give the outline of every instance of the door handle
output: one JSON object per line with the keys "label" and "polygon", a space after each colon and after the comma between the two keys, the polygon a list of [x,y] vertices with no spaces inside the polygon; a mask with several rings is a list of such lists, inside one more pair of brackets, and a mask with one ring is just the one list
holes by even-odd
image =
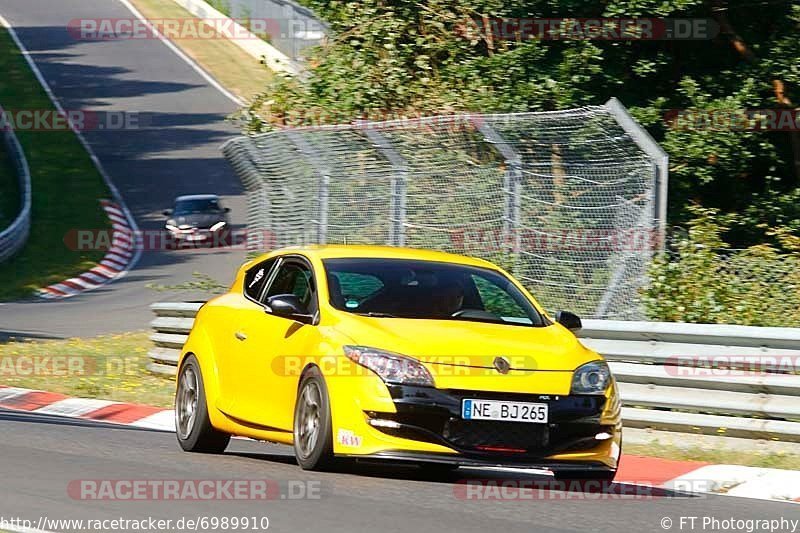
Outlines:
{"label": "door handle", "polygon": [[247,335],[245,333],[238,331],[234,334],[236,338],[237,339],[241,341],[245,341],[247,339]]}

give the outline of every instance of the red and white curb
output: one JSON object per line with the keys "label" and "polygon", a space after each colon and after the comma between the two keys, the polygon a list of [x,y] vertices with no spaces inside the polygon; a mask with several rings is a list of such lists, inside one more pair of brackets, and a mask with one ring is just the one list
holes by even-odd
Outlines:
{"label": "red and white curb", "polygon": [[[729,465],[717,465],[692,461],[679,461],[639,456],[623,455],[615,481],[624,484],[646,485],[682,493],[711,493],[731,496],[798,503],[800,499],[800,471],[796,471]],[[169,432],[175,431],[173,410],[104,400],[75,398],[55,393],[19,388],[0,386],[0,408],[110,423]],[[542,473],[540,469],[521,472]],[[507,469],[516,472],[521,470]]]}
{"label": "red and white curb", "polygon": [[101,286],[125,275],[134,259],[135,235],[123,210],[116,204],[110,201],[104,200],[100,202],[112,225],[111,247],[109,251],[96,267],[78,276],[44,288],[39,290],[38,295],[46,299],[62,299],[74,296]]}
{"label": "red and white curb", "polygon": [[56,393],[19,388],[0,386],[0,407],[8,409],[73,418],[83,419],[171,432],[175,431],[173,410],[169,409],[103,400],[75,398]]}

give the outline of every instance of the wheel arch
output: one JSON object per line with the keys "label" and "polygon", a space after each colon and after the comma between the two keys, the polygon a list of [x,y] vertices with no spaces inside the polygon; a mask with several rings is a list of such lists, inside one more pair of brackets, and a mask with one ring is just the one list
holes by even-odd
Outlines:
{"label": "wheel arch", "polygon": [[220,395],[219,376],[215,352],[206,332],[202,329],[194,327],[192,330],[186,343],[182,349],[177,368],[178,376],[188,356],[194,356],[199,365],[211,420],[215,425],[220,414],[217,408],[217,403]]}

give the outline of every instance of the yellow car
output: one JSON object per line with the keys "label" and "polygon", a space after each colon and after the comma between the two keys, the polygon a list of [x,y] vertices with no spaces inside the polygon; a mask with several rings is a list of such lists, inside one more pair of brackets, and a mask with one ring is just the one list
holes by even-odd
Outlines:
{"label": "yellow car", "polygon": [[373,246],[312,246],[275,251],[242,265],[229,292],[206,303],[199,312],[179,362],[175,410],[178,441],[185,451],[222,453],[232,435],[293,445],[297,461],[304,469],[328,469],[336,458],[407,461],[441,471],[461,466],[549,467],[557,478],[613,480],[621,447],[621,414],[616,383],[601,356],[583,346],[571,332],[581,327],[579,317],[562,311],[552,321],[533,298],[513,277],[488,261],[433,251]]}

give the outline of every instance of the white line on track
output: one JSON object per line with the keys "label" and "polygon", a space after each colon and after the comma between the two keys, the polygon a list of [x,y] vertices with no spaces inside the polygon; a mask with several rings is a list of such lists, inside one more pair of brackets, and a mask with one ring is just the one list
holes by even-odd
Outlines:
{"label": "white line on track", "polygon": [[127,8],[139,19],[157,36],[159,40],[215,88],[231,101],[239,106],[243,106],[246,103],[229,91],[210,74],[172,42],[168,39],[144,17],[140,11],[127,0],[118,0]]}
{"label": "white line on track", "polygon": [[[123,211],[132,231],[137,232],[138,227],[133,216],[119,191],[92,148],[76,125],[70,124],[72,130],[88,154],[110,191],[114,200]],[[67,116],[67,114],[29,52],[8,20],[0,14],[0,23],[8,32],[20,51],[42,87],[58,112],[63,116]],[[119,279],[125,276],[137,263],[141,255],[141,249],[137,249],[135,255],[123,271],[119,272],[115,279]]]}

